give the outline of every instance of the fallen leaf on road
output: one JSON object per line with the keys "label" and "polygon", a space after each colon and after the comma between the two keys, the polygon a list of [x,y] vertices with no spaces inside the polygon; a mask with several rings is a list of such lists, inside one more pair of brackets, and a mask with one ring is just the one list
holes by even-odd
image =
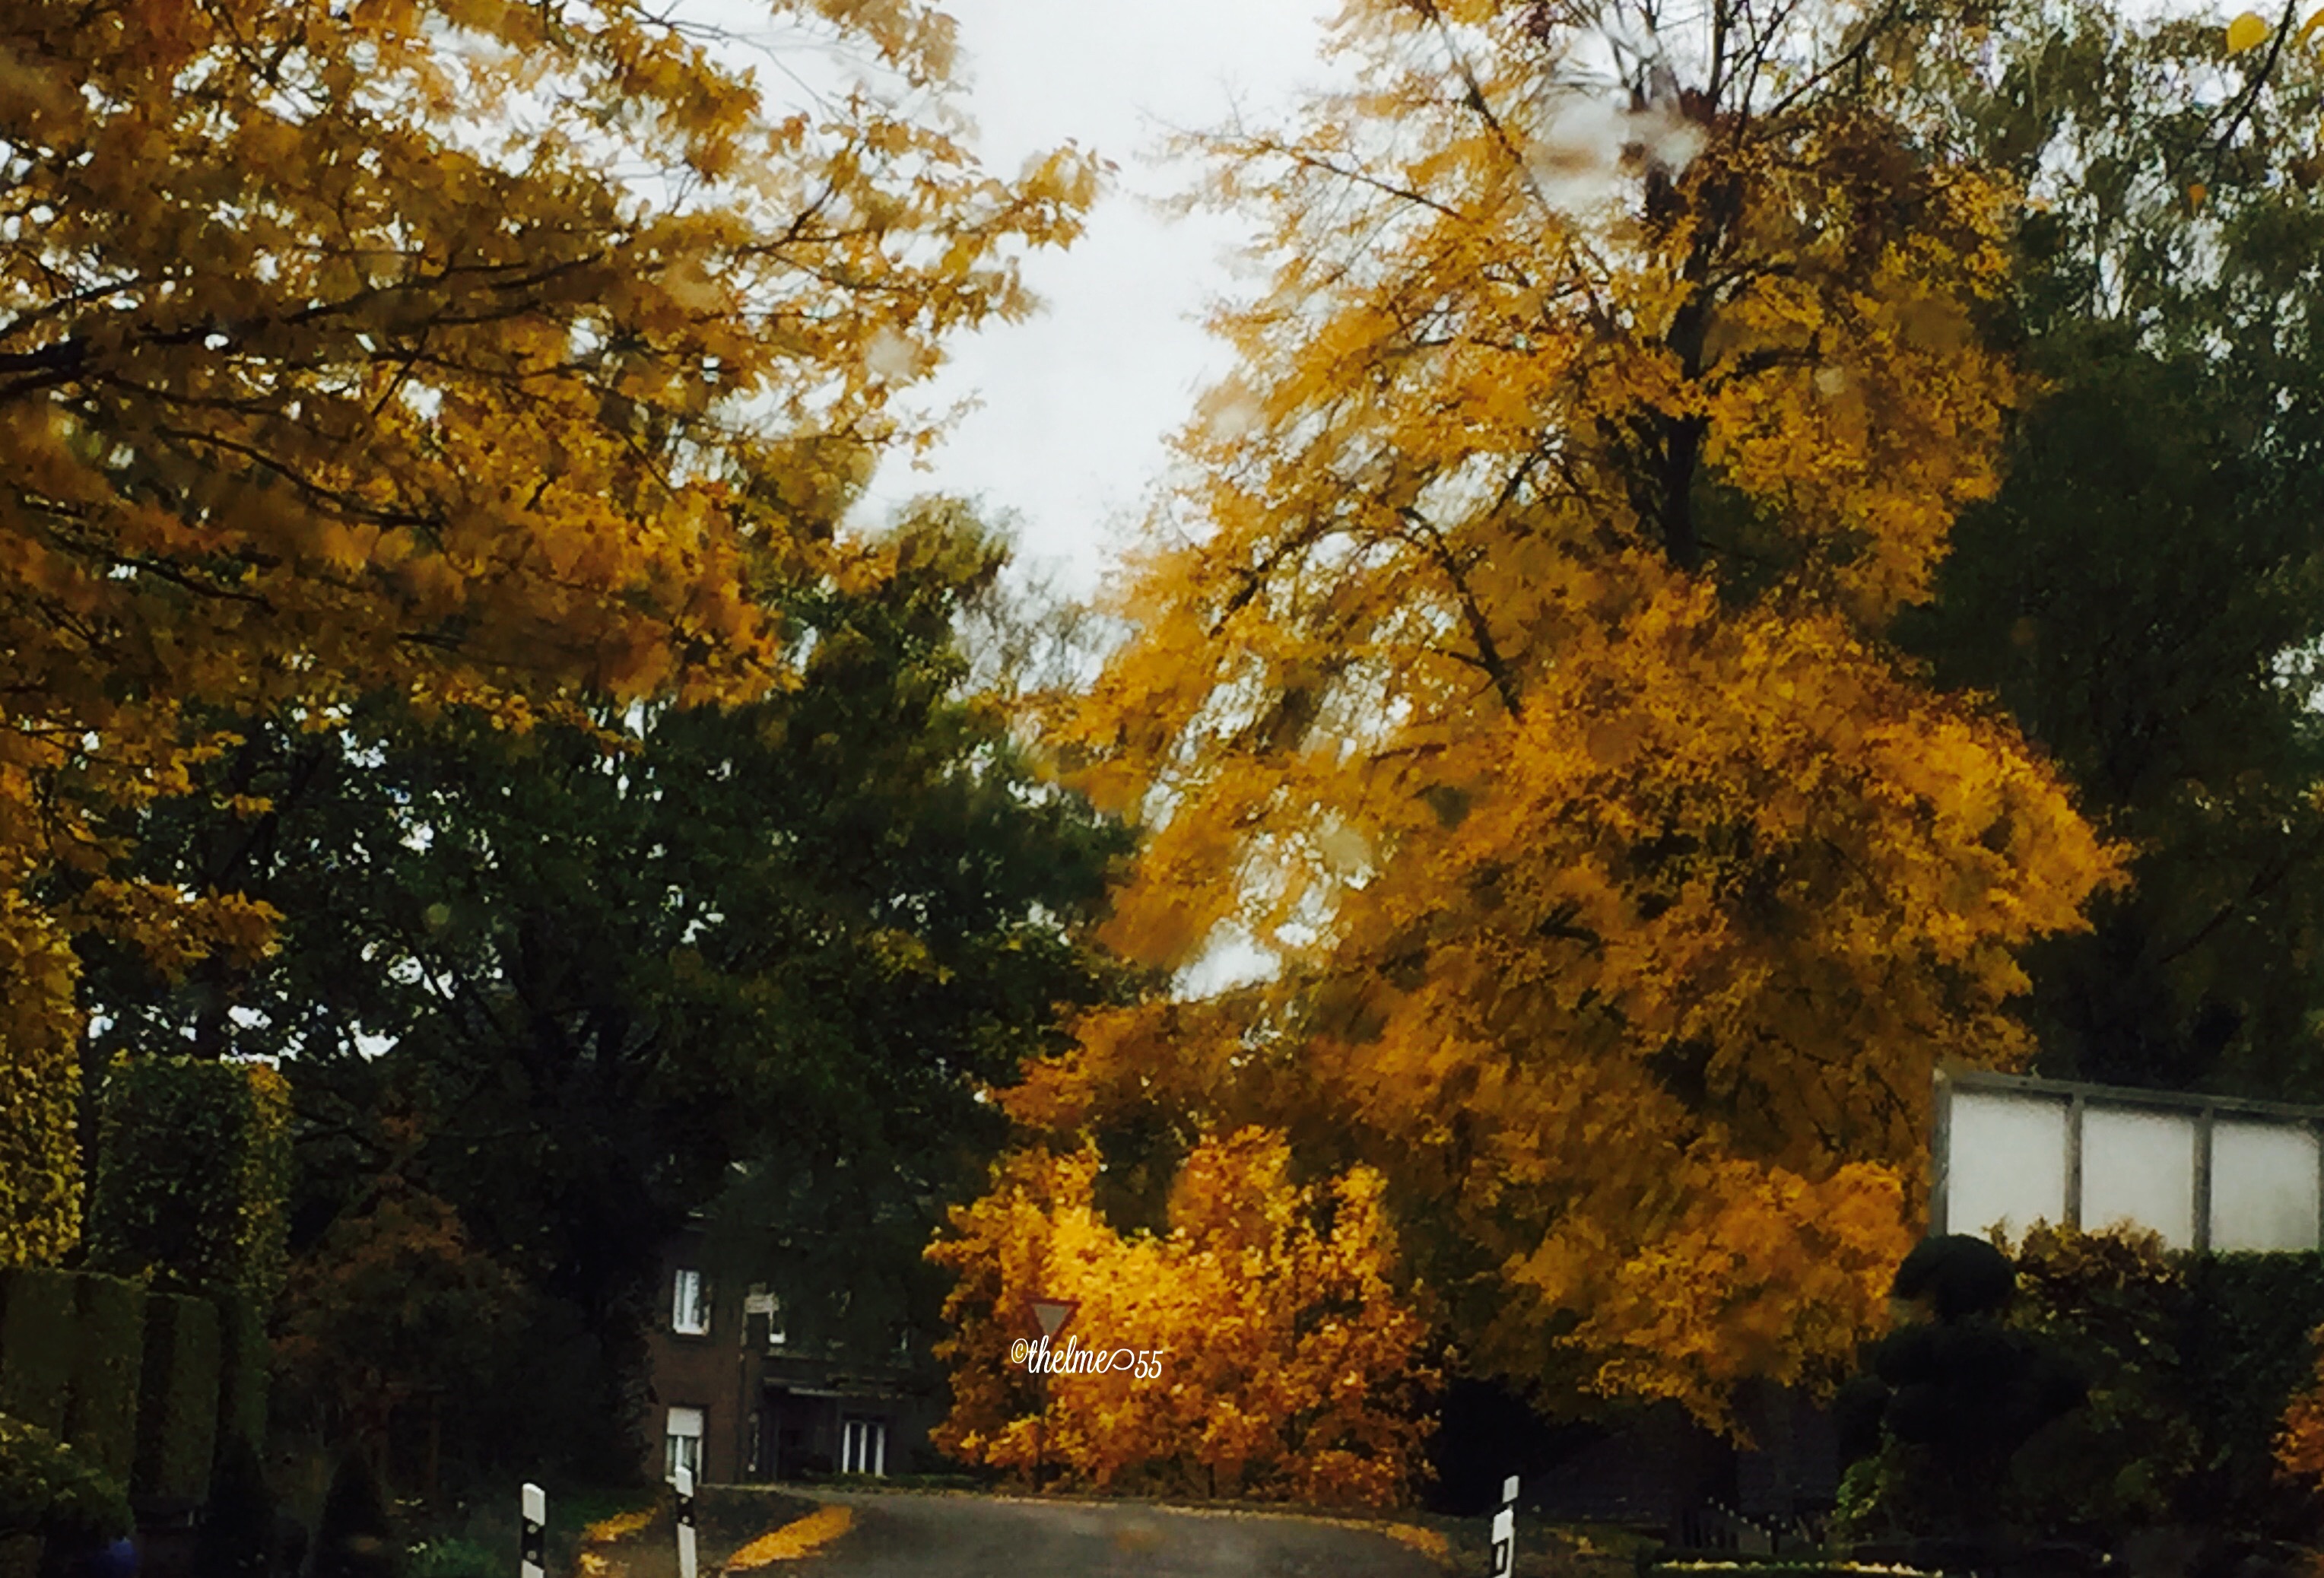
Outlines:
{"label": "fallen leaf on road", "polygon": [[831,1505],[763,1535],[735,1552],[725,1564],[724,1571],[730,1573],[763,1566],[777,1561],[796,1559],[809,1554],[847,1530],[853,1524],[852,1509]]}
{"label": "fallen leaf on road", "polygon": [[591,1544],[612,1542],[638,1532],[647,1527],[653,1519],[655,1510],[651,1508],[613,1517],[588,1526],[584,1531],[583,1541]]}
{"label": "fallen leaf on road", "polygon": [[1433,1557],[1442,1558],[1449,1554],[1449,1540],[1441,1531],[1411,1525],[1389,1524],[1382,1527],[1381,1531],[1389,1537]]}

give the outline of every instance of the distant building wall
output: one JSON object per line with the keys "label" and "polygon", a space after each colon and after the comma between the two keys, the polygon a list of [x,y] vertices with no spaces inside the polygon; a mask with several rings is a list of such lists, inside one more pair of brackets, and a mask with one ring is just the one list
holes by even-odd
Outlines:
{"label": "distant building wall", "polygon": [[[646,1343],[649,1365],[649,1417],[645,1423],[647,1472],[657,1481],[669,1470],[671,1429],[698,1428],[695,1473],[705,1483],[735,1482],[743,1475],[753,1406],[752,1355],[746,1351],[742,1291],[716,1286],[708,1279],[698,1233],[688,1233],[665,1253]],[[678,1295],[678,1278],[688,1271],[699,1279],[699,1297],[682,1308]]]}
{"label": "distant building wall", "polygon": [[646,1471],[654,1481],[666,1477],[677,1451],[688,1453],[702,1483],[724,1483],[849,1472],[895,1475],[936,1468],[928,1434],[942,1416],[942,1399],[925,1380],[919,1353],[898,1353],[892,1362],[871,1363],[803,1348],[792,1341],[772,1303],[742,1287],[715,1285],[708,1278],[703,1233],[694,1229],[672,1244],[663,1259],[646,1346],[649,1368]]}

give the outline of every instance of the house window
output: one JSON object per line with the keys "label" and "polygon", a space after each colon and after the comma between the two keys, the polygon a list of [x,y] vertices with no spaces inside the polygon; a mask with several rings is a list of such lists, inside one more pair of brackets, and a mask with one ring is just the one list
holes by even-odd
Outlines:
{"label": "house window", "polygon": [[886,1425],[883,1421],[868,1419],[849,1419],[844,1422],[843,1433],[841,1472],[884,1477]]}
{"label": "house window", "polygon": [[704,1410],[698,1407],[672,1406],[668,1409],[665,1434],[665,1478],[673,1481],[680,1466],[685,1466],[698,1482],[701,1478],[701,1451],[704,1430]]}
{"label": "house window", "polygon": [[709,1330],[709,1309],[705,1295],[704,1279],[699,1270],[680,1269],[675,1275],[671,1324],[673,1332],[682,1334],[705,1335]]}

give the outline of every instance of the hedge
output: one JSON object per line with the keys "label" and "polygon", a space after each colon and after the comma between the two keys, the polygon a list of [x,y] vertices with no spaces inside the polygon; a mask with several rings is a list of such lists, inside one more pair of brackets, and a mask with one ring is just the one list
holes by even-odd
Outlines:
{"label": "hedge", "polygon": [[0,1272],[0,1413],[62,1437],[105,1475],[123,1480],[131,1472],[142,1373],[145,1292],[132,1282],[94,1274],[20,1267]]}
{"label": "hedge", "polygon": [[2186,1267],[2189,1319],[2181,1344],[2184,1383],[2208,1428],[2208,1448],[2191,1492],[2197,1499],[2229,1500],[2274,1522],[2295,1514],[2294,1500],[2277,1480],[2272,1447],[2290,1398],[2314,1384],[2316,1353],[2309,1334],[2324,1323],[2324,1254],[2232,1254],[2193,1260]]}
{"label": "hedge", "polygon": [[0,1412],[46,1432],[62,1435],[71,1390],[78,1333],[75,1277],[71,1272],[21,1266],[0,1272]]}
{"label": "hedge", "polygon": [[141,1497],[197,1502],[205,1497],[212,1467],[219,1408],[220,1372],[220,1321],[215,1305],[184,1296],[153,1295],[148,1299],[139,1400],[137,1441],[130,1483],[132,1491]]}
{"label": "hedge", "polygon": [[[2053,1346],[2089,1383],[2087,1403],[2043,1428],[2015,1455],[2008,1485],[1995,1487],[2012,1524],[2034,1535],[2116,1538],[2137,1527],[2177,1524],[2298,1539],[2324,1526],[2324,1502],[2278,1475],[2273,1447],[2292,1397],[2314,1384],[2316,1354],[2310,1334],[2324,1324],[2324,1257],[2313,1252],[2202,1256],[2167,1250],[2158,1236],[2120,1230],[2093,1233],[2037,1226],[2016,1252],[2017,1292],[2006,1323]],[[1846,1476],[1840,1525],[1859,1531],[1912,1524],[1913,1453],[1892,1440]]]}
{"label": "hedge", "polygon": [[228,1294],[217,1301],[220,1320],[220,1386],[216,1438],[221,1454],[235,1437],[260,1444],[267,1437],[269,1382],[272,1351],[263,1314],[255,1304],[246,1297]]}
{"label": "hedge", "polygon": [[100,1092],[98,1164],[87,1236],[88,1263],[95,1269],[145,1279],[161,1291],[212,1297],[237,1294],[265,1306],[281,1288],[286,1261],[284,1211],[290,1165],[288,1088],[279,1073],[263,1065],[177,1057],[122,1057],[111,1064]]}
{"label": "hedge", "polygon": [[71,1394],[65,1417],[64,1438],[107,1476],[125,1481],[131,1474],[135,1449],[147,1296],[143,1288],[126,1280],[83,1272],[75,1278],[77,1334]]}

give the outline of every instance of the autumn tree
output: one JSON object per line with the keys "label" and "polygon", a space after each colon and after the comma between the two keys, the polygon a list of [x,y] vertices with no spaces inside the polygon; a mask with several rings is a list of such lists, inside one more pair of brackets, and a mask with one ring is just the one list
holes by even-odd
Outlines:
{"label": "autumn tree", "polygon": [[[1032,1147],[1003,1159],[988,1195],[952,1213],[952,1232],[929,1248],[931,1258],[959,1274],[945,1311],[956,1328],[939,1351],[955,1365],[953,1409],[934,1439],[960,1459],[1099,1489],[1286,1498],[1310,1503],[1390,1504],[1407,1498],[1421,1475],[1422,1418],[1433,1381],[1425,1319],[1390,1283],[1395,1250],[1379,1175],[1360,1167],[1320,1185],[1297,1186],[1284,1142],[1256,1127],[1202,1142],[1174,1179],[1166,1231],[1119,1232],[1095,1206],[1096,1148],[1062,1153]],[[1036,1297],[1077,1301],[1073,1331],[1058,1335],[1049,1352],[1076,1351],[1063,1373],[1037,1375],[1019,1359],[1034,1330],[1027,1312]]]}
{"label": "autumn tree", "polygon": [[[307,1413],[327,1438],[360,1444],[383,1465],[398,1413],[435,1411],[438,1446],[447,1401],[456,1452],[462,1426],[474,1425],[477,1400],[503,1384],[495,1369],[511,1359],[518,1327],[531,1312],[530,1290],[507,1269],[472,1246],[456,1211],[446,1202],[391,1174],[334,1225],[316,1251],[302,1260],[284,1310],[277,1352],[280,1377],[298,1412]],[[435,1464],[431,1458],[422,1471],[432,1493]]]}
{"label": "autumn tree", "polygon": [[[64,1101],[78,1024],[69,937],[97,932],[136,942],[171,972],[232,971],[263,952],[272,915],[207,871],[165,884],[123,874],[111,816],[187,791],[207,763],[243,761],[242,719],[328,732],[367,694],[484,710],[513,724],[558,713],[585,684],[619,698],[745,697],[789,681],[796,657],[750,583],[815,572],[846,494],[881,449],[920,436],[889,397],[933,365],[946,334],[1026,306],[1013,267],[1024,246],[1070,240],[1096,172],[1071,149],[1034,161],[1015,182],[990,179],[944,128],[952,24],[919,5],[776,0],[782,47],[835,45],[862,73],[787,104],[688,25],[637,5],[215,0],[29,0],[0,19],[0,159],[9,196],[0,226],[0,638],[11,707],[0,741],[0,954],[7,1005],[0,1256],[51,1259],[72,1243],[77,1207]],[[229,780],[216,786],[245,816],[265,808]]]}
{"label": "autumn tree", "polygon": [[1368,1161],[1388,1177],[1401,1240],[1477,1368],[1562,1389],[1675,1400],[1720,1423],[1739,1380],[1833,1380],[1878,1315],[1918,1191],[1932,1066],[1942,1057],[2009,1067],[2033,1049],[2014,1011],[2026,944],[2072,928],[2116,861],[2005,716],[1931,684],[1893,643],[1896,611],[1928,595],[1960,509],[1988,495],[2017,374],[1982,337],[2007,278],[2013,184],[1990,167],[1920,151],[1867,88],[1963,20],[1941,6],[1829,14],[1718,0],[1684,23],[1651,7],[1358,0],[1335,39],[1363,63],[1360,88],[1313,103],[1293,125],[1212,137],[1218,195],[1262,215],[1271,288],[1218,318],[1243,362],[1183,438],[1190,480],[1130,580],[1120,611],[1133,631],[1060,741],[1084,786],[1139,817],[1147,840],[1107,935],[1139,958],[1182,965],[1232,934],[1272,956],[1264,980],[1230,994],[1106,1016],[1026,1094],[1056,1131],[1118,1130],[1158,1109],[1181,1155],[1203,1132],[1267,1122],[1318,1167]]}

